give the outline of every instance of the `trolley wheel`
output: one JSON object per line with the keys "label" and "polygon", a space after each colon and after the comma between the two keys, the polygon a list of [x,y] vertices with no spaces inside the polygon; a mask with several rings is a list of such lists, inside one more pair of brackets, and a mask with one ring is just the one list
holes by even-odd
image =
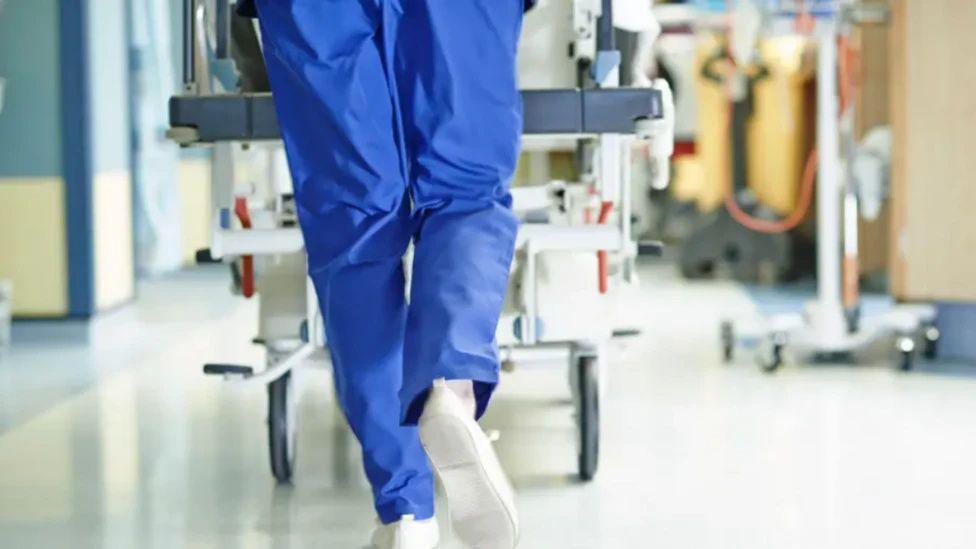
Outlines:
{"label": "trolley wheel", "polygon": [[600,424],[599,419],[599,377],[597,357],[593,356],[580,356],[576,365],[579,384],[580,401],[579,418],[579,476],[581,480],[586,481],[592,480],[598,468]]}
{"label": "trolley wheel", "polygon": [[761,346],[757,355],[757,360],[762,371],[766,373],[774,373],[783,365],[783,350],[785,345],[784,338],[775,333],[766,344]]}
{"label": "trolley wheel", "polygon": [[923,349],[923,355],[925,359],[930,360],[936,359],[938,355],[938,345],[941,335],[939,329],[933,325],[928,325],[923,332],[925,343]]}
{"label": "trolley wheel", "polygon": [[726,363],[732,362],[734,355],[735,341],[734,328],[733,323],[728,320],[721,321],[720,329],[720,333],[723,356],[723,361]]}
{"label": "trolley wheel", "polygon": [[914,368],[915,348],[915,341],[913,337],[905,335],[898,337],[896,343],[899,357],[898,360],[898,366],[901,371],[910,371]]}
{"label": "trolley wheel", "polygon": [[289,399],[293,397],[291,393],[291,373],[287,372],[283,375],[268,385],[268,427],[270,459],[272,474],[279,483],[290,483],[294,469],[295,455],[295,441],[296,437],[294,417],[290,417],[293,412]]}

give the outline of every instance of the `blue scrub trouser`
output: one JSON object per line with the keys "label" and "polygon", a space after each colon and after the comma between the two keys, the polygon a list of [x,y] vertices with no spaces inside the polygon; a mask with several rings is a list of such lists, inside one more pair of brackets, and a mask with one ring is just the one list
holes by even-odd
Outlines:
{"label": "blue scrub trouser", "polygon": [[[517,227],[508,186],[517,162],[522,119],[515,64],[524,0],[259,0],[258,9],[268,70],[290,166],[313,281],[325,321],[340,404],[363,449],[364,463],[381,521],[389,523],[408,513],[423,519],[433,515],[433,477],[415,426],[433,379],[474,379],[480,416],[498,380],[498,360],[494,337],[509,273]],[[405,296],[403,255],[412,237],[415,245],[409,304]]]}

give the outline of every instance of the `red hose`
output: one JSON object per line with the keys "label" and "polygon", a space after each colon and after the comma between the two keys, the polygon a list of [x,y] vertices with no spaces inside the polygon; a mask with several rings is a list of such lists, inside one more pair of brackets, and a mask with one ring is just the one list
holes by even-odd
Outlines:
{"label": "red hose", "polygon": [[848,109],[853,108],[859,86],[858,81],[859,68],[861,61],[859,53],[851,44],[850,38],[846,36],[840,36],[838,39],[838,57],[840,109],[841,114],[846,113]]}
{"label": "red hose", "polygon": [[[818,153],[816,149],[810,151],[805,165],[800,184],[800,194],[798,202],[792,212],[785,219],[772,221],[754,217],[742,209],[735,199],[731,173],[727,179],[726,191],[724,195],[724,206],[734,220],[748,229],[761,233],[774,234],[787,232],[799,226],[805,218],[811,206],[816,181]],[[841,105],[845,106],[849,96],[845,92],[850,81],[847,43],[842,41],[841,86]],[[813,18],[804,2],[795,22],[797,31],[804,33],[813,32]],[[731,107],[727,125],[730,136],[732,123],[731,116]],[[735,61],[730,51],[729,62],[735,67]],[[731,28],[729,32],[731,42]]]}
{"label": "red hose", "polygon": [[818,154],[816,150],[812,150],[808,157],[802,177],[799,201],[793,211],[785,219],[773,221],[757,218],[750,215],[741,208],[735,198],[731,182],[731,177],[729,177],[724,200],[725,207],[734,220],[753,231],[769,234],[783,233],[793,229],[800,225],[806,216],[811,204],[815,185],[817,170]]}
{"label": "red hose", "polygon": [[[598,262],[598,277],[599,293],[606,294],[608,290],[608,255],[606,250],[601,250],[597,252]],[[606,224],[613,209],[613,201],[602,201],[598,220],[598,224]]]}
{"label": "red hose", "polygon": [[[251,298],[255,292],[255,278],[254,271],[253,256],[249,255],[245,255],[241,257],[242,266],[241,279],[241,286],[242,294],[247,298]],[[247,202],[245,197],[235,197],[234,208],[234,212],[244,229],[252,229],[252,224],[248,209]]]}

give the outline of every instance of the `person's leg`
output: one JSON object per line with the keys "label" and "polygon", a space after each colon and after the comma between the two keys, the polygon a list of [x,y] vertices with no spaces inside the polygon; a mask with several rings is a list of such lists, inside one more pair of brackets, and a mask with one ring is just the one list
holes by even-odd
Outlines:
{"label": "person's leg", "polygon": [[371,0],[311,1],[293,0],[259,0],[258,7],[268,69],[295,187],[295,195],[309,259],[309,269],[319,297],[332,356],[339,402],[363,448],[365,470],[373,489],[377,512],[385,524],[407,514],[421,520],[433,516],[433,480],[415,427],[401,427],[398,393],[401,384],[404,328],[407,319],[401,258],[411,234],[410,210],[398,141],[397,116],[383,40],[381,9]]}
{"label": "person's leg", "polygon": [[401,396],[406,424],[417,422],[434,379],[473,380],[479,417],[484,411],[499,376],[495,332],[506,289],[518,224],[511,210],[510,181],[516,167],[522,124],[521,102],[516,80],[516,49],[522,21],[523,0],[391,0],[403,11],[397,31],[396,71],[415,211],[421,223],[416,239],[404,358],[405,376]]}
{"label": "person's leg", "polygon": [[411,290],[404,353],[404,383],[400,394],[405,424],[419,423],[422,443],[445,489],[454,531],[468,546],[511,549],[518,543],[518,521],[513,492],[488,439],[474,419],[483,413],[499,377],[495,334],[507,284],[518,224],[511,210],[509,183],[516,167],[522,123],[521,104],[516,82],[516,50],[521,24],[523,0],[389,0],[401,13],[397,30],[396,71],[414,209],[420,225],[416,235]]}

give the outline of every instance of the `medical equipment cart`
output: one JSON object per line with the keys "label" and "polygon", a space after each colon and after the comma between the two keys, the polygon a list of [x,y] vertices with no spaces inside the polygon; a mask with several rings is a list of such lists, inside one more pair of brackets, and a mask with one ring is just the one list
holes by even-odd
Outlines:
{"label": "medical equipment cart", "polygon": [[[894,340],[898,369],[911,371],[919,347],[926,358],[935,358],[939,336],[935,306],[927,304],[896,304],[881,314],[861,315],[855,298],[853,303],[847,298],[852,287],[856,296],[857,275],[856,271],[858,218],[860,206],[857,180],[852,167],[855,160],[856,147],[853,141],[853,108],[842,109],[841,93],[844,83],[837,78],[843,55],[840,48],[854,24],[886,24],[887,13],[883,6],[851,0],[818,0],[810,6],[793,0],[765,0],[754,4],[762,11],[763,26],[774,31],[806,9],[817,54],[817,188],[816,205],[817,227],[817,299],[806,304],[802,313],[778,314],[765,320],[759,334],[756,357],[762,370],[773,373],[784,363],[786,351],[791,347],[799,354],[825,361],[844,359],[878,341]],[[723,357],[729,362],[741,338],[731,320],[724,320],[719,330]]]}

